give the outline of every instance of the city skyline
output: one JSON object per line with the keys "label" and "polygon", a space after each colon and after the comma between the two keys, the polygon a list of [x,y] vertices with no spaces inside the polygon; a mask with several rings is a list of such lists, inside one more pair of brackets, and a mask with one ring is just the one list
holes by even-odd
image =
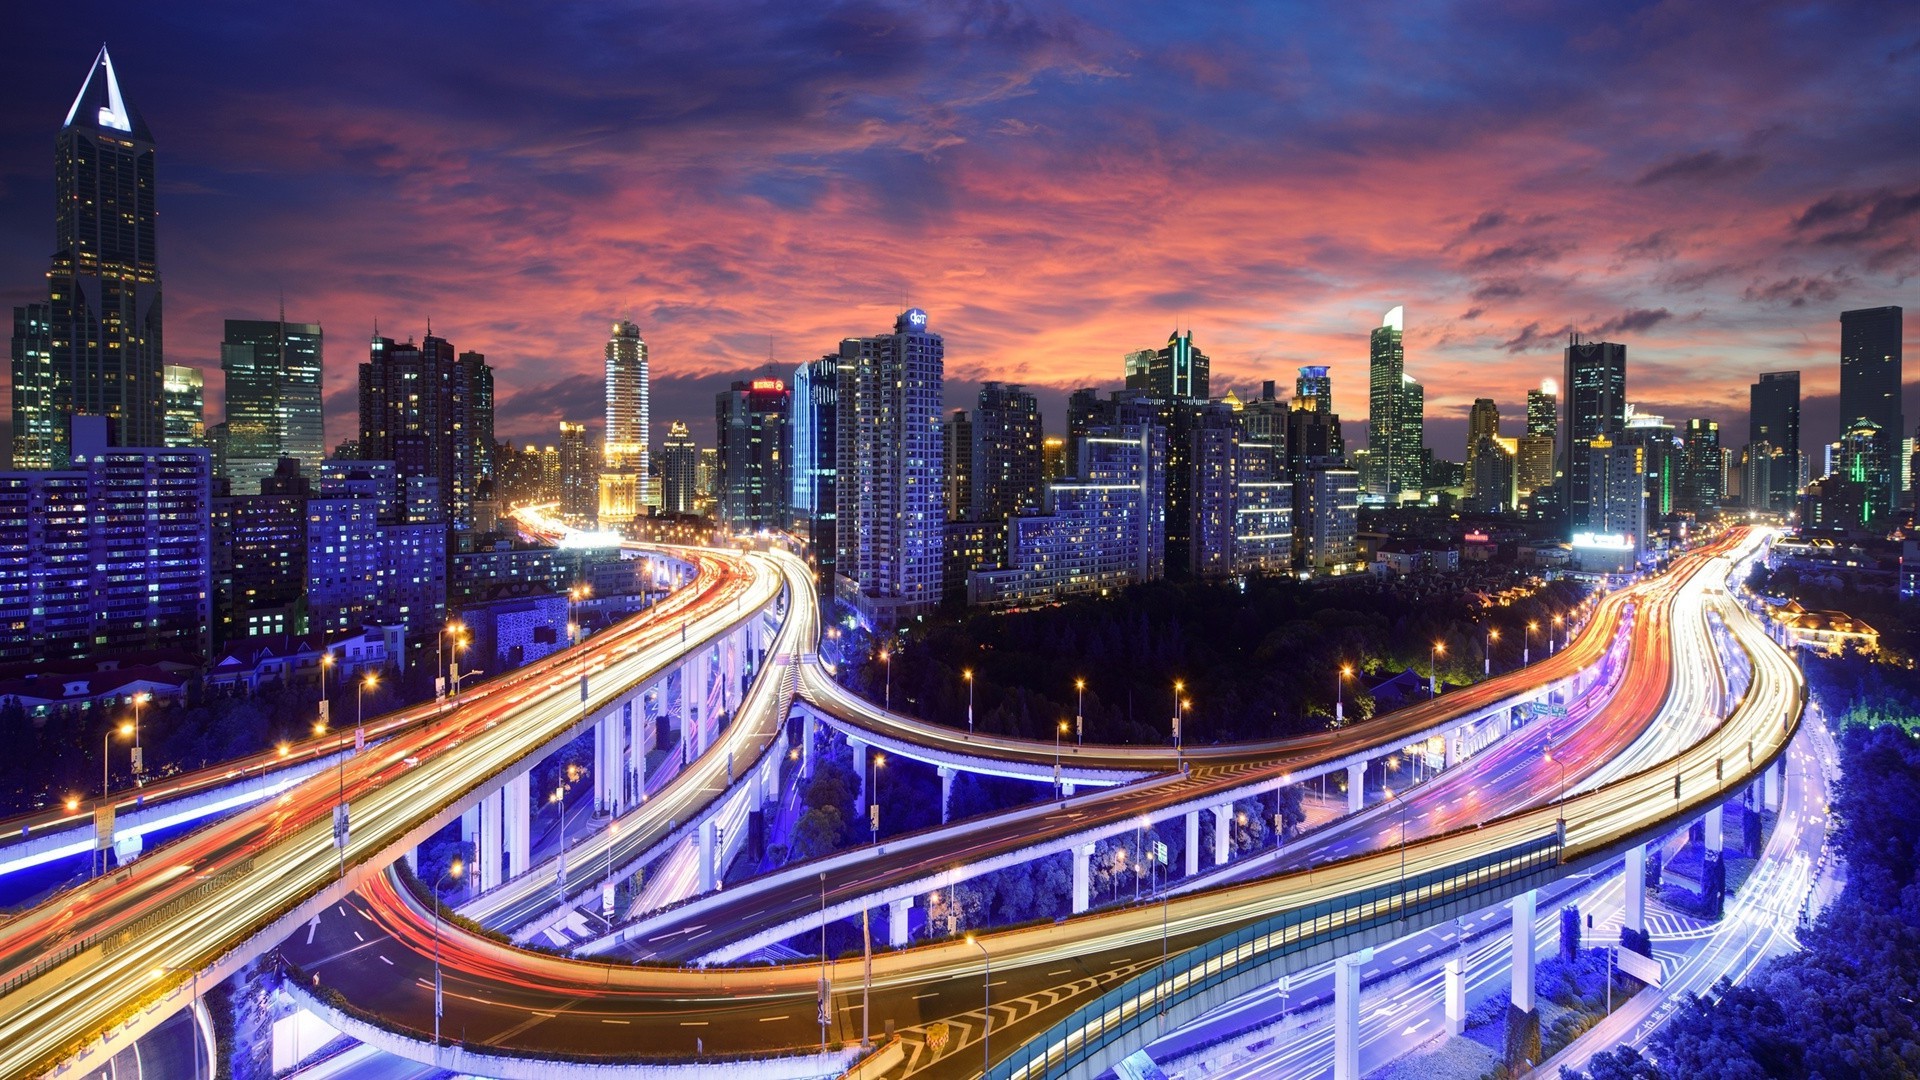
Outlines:
{"label": "city skyline", "polygon": [[[269,316],[280,294],[342,341],[434,325],[501,362],[501,435],[519,438],[596,411],[602,323],[630,309],[655,351],[657,425],[700,418],[713,392],[774,357],[787,370],[846,334],[916,304],[940,321],[952,352],[947,405],[963,404],[990,378],[1030,385],[1052,419],[1071,386],[1111,383],[1122,356],[1187,326],[1213,359],[1216,393],[1323,363],[1349,395],[1364,377],[1364,331],[1386,307],[1405,304],[1408,360],[1428,387],[1433,446],[1457,457],[1471,400],[1490,391],[1511,423],[1569,329],[1633,347],[1635,399],[1668,416],[1699,412],[1739,428],[1747,385],[1763,370],[1804,370],[1809,444],[1836,433],[1838,311],[1902,303],[1914,267],[1912,150],[1883,134],[1912,127],[1913,21],[1893,12],[1826,13],[1778,34],[1771,18],[1663,11],[1514,23],[1473,43],[1490,58],[1547,45],[1565,50],[1562,71],[1491,74],[1427,66],[1403,87],[1378,87],[1323,55],[1373,55],[1422,24],[1324,22],[1298,27],[1188,25],[1168,44],[1142,18],[1102,24],[1064,10],[967,27],[940,15],[835,14],[760,21],[744,42],[720,16],[682,14],[672,54],[634,85],[627,59],[583,40],[626,33],[577,15],[549,26],[466,23],[424,84],[407,92],[347,53],[358,45],[318,33],[308,57],[258,47],[299,26],[149,25],[150,13],[91,19],[26,13],[17,40],[37,42],[0,76],[17,108],[0,124],[0,287],[8,304],[34,301],[46,263],[49,135],[75,89],[99,25],[126,26],[118,76],[156,134],[168,286],[167,362],[214,369],[223,319]],[[1680,95],[1721,104],[1650,130],[1586,76],[1604,69],[1643,102]],[[851,257],[854,248],[908,230],[944,247],[935,269]],[[328,372],[329,443],[349,427],[350,368]],[[297,115],[285,104],[324,71],[351,71]],[[530,59],[510,75],[481,73],[508,39]],[[394,267],[394,251],[436,250],[432,277]],[[811,55],[893,56],[861,74]],[[261,63],[275,65],[272,91],[235,89]],[[1266,72],[1247,65],[1290,41],[1294,59]],[[637,33],[628,45],[643,59],[664,47]],[[711,63],[722,48],[764,64]]]}

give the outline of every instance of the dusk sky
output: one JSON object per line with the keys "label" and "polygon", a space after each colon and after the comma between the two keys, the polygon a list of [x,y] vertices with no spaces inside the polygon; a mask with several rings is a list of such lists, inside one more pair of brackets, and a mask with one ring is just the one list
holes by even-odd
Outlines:
{"label": "dusk sky", "polygon": [[1392,305],[1406,305],[1408,371],[1427,385],[1430,444],[1457,459],[1472,398],[1493,395],[1511,423],[1542,376],[1557,376],[1568,331],[1628,344],[1630,399],[1670,416],[1715,415],[1745,442],[1747,384],[1761,370],[1802,369],[1807,448],[1834,437],[1839,310],[1920,301],[1920,4],[1886,3],[1154,5],[1113,0],[1081,4],[21,4],[9,8],[0,71],[0,303],[45,299],[55,132],[102,39],[157,141],[167,360],[209,368],[209,413],[218,413],[221,319],[270,317],[283,291],[289,317],[325,324],[330,441],[353,434],[355,373],[373,325],[400,339],[433,329],[496,365],[500,437],[551,439],[558,418],[601,418],[601,351],[610,318],[630,311],[652,349],[656,422],[687,418],[703,445],[713,442],[713,390],[774,360],[786,371],[852,335],[885,331],[904,302],[924,307],[947,342],[948,405],[967,405],[981,379],[1019,380],[1039,388],[1049,430],[1063,429],[1066,388],[1118,384],[1122,354],[1188,326],[1213,360],[1214,393],[1291,379],[1301,363],[1332,364],[1336,406],[1357,436],[1365,413],[1367,332]]}

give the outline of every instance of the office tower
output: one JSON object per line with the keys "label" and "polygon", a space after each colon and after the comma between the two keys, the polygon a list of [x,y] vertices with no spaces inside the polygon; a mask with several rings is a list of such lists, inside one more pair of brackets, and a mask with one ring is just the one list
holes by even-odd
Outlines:
{"label": "office tower", "polygon": [[1468,419],[1469,423],[1463,472],[1464,494],[1470,505],[1475,505],[1475,484],[1476,460],[1484,441],[1490,444],[1499,438],[1499,418],[1498,407],[1492,398],[1476,398],[1470,410]]}
{"label": "office tower", "polygon": [[1170,400],[1206,400],[1210,395],[1210,361],[1206,354],[1193,347],[1191,330],[1170,333],[1166,346],[1158,350],[1143,350],[1127,354],[1125,361],[1125,388],[1151,397]]}
{"label": "office tower", "polygon": [[1060,436],[1047,436],[1042,439],[1041,450],[1041,479],[1043,485],[1063,478],[1068,475],[1069,467],[1067,451],[1067,440]]}
{"label": "office tower", "polygon": [[225,418],[229,428],[225,470],[234,494],[258,494],[261,480],[276,470],[280,458],[294,458],[307,475],[314,476],[326,455],[322,409],[323,333],[319,323],[287,323],[283,317],[277,320],[226,320],[220,362],[225,376]]}
{"label": "office tower", "polygon": [[170,448],[205,446],[204,398],[204,379],[199,368],[170,364],[164,366],[163,391],[165,406],[165,445]]}
{"label": "office tower", "polygon": [[1515,508],[1516,498],[1518,439],[1482,435],[1465,468],[1466,509],[1481,513],[1503,513]]}
{"label": "office tower", "polygon": [[1681,498],[1685,457],[1680,436],[1660,415],[1637,412],[1635,405],[1627,404],[1624,413],[1624,426],[1619,442],[1642,448],[1641,460],[1646,496],[1645,519],[1650,523],[1674,513],[1675,502]]}
{"label": "office tower", "polygon": [[[1844,440],[1861,418],[1874,422],[1882,442],[1879,463],[1864,467],[1865,471],[1892,481],[1897,471],[1893,467],[1897,443],[1905,427],[1902,414],[1903,359],[1902,355],[1903,311],[1898,305],[1841,312],[1840,429]],[[1869,497],[1867,511],[1876,512],[1882,500]],[[1894,493],[1890,490],[1885,501],[1890,507]]]}
{"label": "office tower", "polygon": [[1404,372],[1403,307],[1392,308],[1370,335],[1370,372],[1368,464],[1371,476],[1365,480],[1365,490],[1371,498],[1387,503],[1420,498],[1425,488],[1422,451],[1424,447],[1424,391],[1420,384]]}
{"label": "office tower", "polygon": [[853,605],[868,624],[883,627],[931,611],[941,597],[944,522],[941,482],[946,466],[940,421],[944,364],[944,340],[927,329],[927,313],[915,307],[898,316],[892,334],[842,340],[839,359],[838,536],[840,549],[838,573],[851,584]]}
{"label": "office tower", "polygon": [[110,446],[108,416],[72,416],[69,435],[60,440],[67,468],[0,473],[0,661],[48,661],[135,650],[176,649],[206,657],[209,652],[210,470],[206,449]]}
{"label": "office tower", "polygon": [[943,499],[947,521],[969,519],[974,500],[973,461],[974,425],[971,415],[965,409],[953,409],[943,424],[943,439],[946,453],[947,467],[943,485]]}
{"label": "office tower", "polygon": [[302,463],[290,457],[279,460],[275,471],[261,481],[259,494],[215,496],[212,502],[212,592],[214,648],[223,649],[231,642],[250,637],[307,633],[307,505],[312,496],[312,482],[302,474]]}
{"label": "office tower", "polygon": [[792,495],[790,501],[795,533],[806,542],[817,577],[819,595],[832,597],[838,560],[838,518],[839,356],[827,355],[796,367],[793,387],[791,437]]}
{"label": "office tower", "polygon": [[718,449],[711,447],[704,447],[700,452],[698,479],[698,488],[701,498],[710,502],[717,497],[719,469]]}
{"label": "office tower", "polygon": [[1589,516],[1585,522],[1586,529],[1594,533],[1625,536],[1635,539],[1637,551],[1643,549],[1645,504],[1643,454],[1638,446],[1616,443],[1604,436],[1594,439],[1588,449],[1587,462],[1592,496]]}
{"label": "office tower", "polygon": [[1765,443],[1772,452],[1762,458],[1775,471],[1766,479],[1768,492],[1763,499],[1748,492],[1747,505],[1757,508],[1768,508],[1784,512],[1792,509],[1798,486],[1798,464],[1800,453],[1800,391],[1798,371],[1763,372],[1750,388],[1750,417],[1748,442],[1752,444]]}
{"label": "office tower", "polygon": [[685,421],[675,420],[661,446],[659,457],[662,493],[662,507],[667,513],[690,514],[695,513],[698,457],[700,453]]}
{"label": "office tower", "polygon": [[1098,422],[1103,412],[1104,400],[1099,389],[1095,387],[1083,387],[1070,391],[1067,406],[1067,432],[1065,449],[1066,465],[1069,472],[1077,467],[1080,451],[1079,446],[1089,427]]}
{"label": "office tower", "polygon": [[[1001,520],[1022,512],[1038,509],[1041,501],[1041,453],[1042,425],[1037,397],[1021,385],[988,381],[981,388],[973,418],[970,458],[971,496],[968,517],[983,521]],[[949,451],[948,471],[956,471],[956,460]]]}
{"label": "office tower", "polygon": [[735,382],[716,396],[717,444],[720,456],[717,489],[720,521],[737,533],[788,528],[790,486],[787,427],[791,408],[791,394],[783,380],[766,378]]}
{"label": "office tower", "polygon": [[558,453],[560,511],[567,516],[582,522],[593,519],[597,511],[600,464],[598,449],[589,438],[587,425],[583,422],[563,421],[559,423],[560,438]]}
{"label": "office tower", "polygon": [[1772,509],[1774,470],[1781,468],[1780,461],[1783,455],[1769,443],[1764,440],[1747,444],[1741,451],[1740,458],[1741,504],[1753,510],[1767,510]]}
{"label": "office tower", "polygon": [[[440,511],[434,477],[408,475],[398,463],[386,460],[327,460],[322,462],[319,481],[307,508],[307,588],[309,626],[329,637],[370,626],[402,626],[411,656],[430,647],[446,622],[447,525],[441,520],[421,520]],[[395,659],[404,669],[407,653]]]}
{"label": "office tower", "polygon": [[1544,380],[1540,388],[1528,391],[1525,434],[1519,439],[1516,464],[1516,488],[1523,493],[1544,491],[1552,486],[1554,478],[1555,439],[1557,430],[1557,384],[1552,380]]}
{"label": "office tower", "polygon": [[1360,483],[1358,471],[1338,464],[1310,463],[1295,474],[1295,510],[1293,529],[1296,541],[1295,565],[1300,571],[1315,573],[1337,573],[1352,566],[1358,556],[1358,509]]}
{"label": "office tower", "polygon": [[360,435],[358,453],[365,460],[393,461],[401,477],[427,477],[437,482],[442,514],[457,528],[470,528],[481,481],[491,477],[493,437],[493,377],[482,353],[468,352],[455,355],[452,343],[430,334],[418,345],[375,336],[370,343],[369,361],[360,366]]}
{"label": "office tower", "polygon": [[161,288],[156,256],[155,149],[152,135],[140,114],[123,95],[108,51],[102,46],[56,137],[56,246],[48,274],[49,304],[16,309],[14,394],[15,468],[60,469],[69,466],[67,416],[81,414],[112,418],[112,441],[121,446],[152,448],[165,446]]}
{"label": "office tower", "polygon": [[1277,381],[1263,380],[1258,398],[1240,403],[1231,389],[1223,401],[1235,408],[1242,433],[1248,438],[1277,443],[1284,449],[1291,408],[1278,398]]}
{"label": "office tower", "polygon": [[1835,475],[1843,509],[1835,515],[1837,523],[1847,528],[1876,531],[1884,527],[1892,508],[1893,476],[1886,449],[1889,440],[1878,424],[1871,419],[1862,418],[1856,420],[1843,431],[1837,450]]}
{"label": "office tower", "polygon": [[1330,367],[1321,365],[1299,367],[1296,382],[1295,409],[1309,409],[1330,415],[1335,412],[1332,395]]}
{"label": "office tower", "polygon": [[1576,526],[1588,518],[1590,510],[1589,484],[1592,470],[1582,467],[1593,440],[1603,435],[1616,440],[1625,424],[1626,352],[1623,344],[1600,342],[1581,342],[1575,335],[1566,347],[1564,380],[1566,419],[1563,429],[1560,459],[1567,462],[1567,505],[1570,523]]}
{"label": "office tower", "polygon": [[601,468],[598,516],[602,526],[622,524],[641,514],[645,506],[658,502],[650,497],[650,383],[648,350],[636,324],[623,319],[614,323],[605,351],[606,438]]}
{"label": "office tower", "polygon": [[1162,534],[1166,451],[1164,430],[1147,416],[1138,413],[1130,424],[1090,424],[1081,432],[1080,454],[1073,477],[1049,486],[1043,514],[1015,516],[1007,521],[1007,557],[1004,567],[968,573],[968,599],[971,604],[1025,604],[1078,595],[1104,595],[1133,582],[1157,579],[1163,575],[1165,542]]}
{"label": "office tower", "polygon": [[1236,468],[1239,457],[1240,431],[1231,407],[1220,401],[1202,406],[1189,432],[1190,496],[1188,507],[1189,564],[1186,570],[1195,577],[1218,577],[1234,572]]}
{"label": "office tower", "polygon": [[1723,472],[1718,422],[1705,418],[1694,418],[1687,421],[1682,431],[1683,463],[1680,473],[1680,500],[1697,511],[1706,512],[1718,507],[1723,493]]}

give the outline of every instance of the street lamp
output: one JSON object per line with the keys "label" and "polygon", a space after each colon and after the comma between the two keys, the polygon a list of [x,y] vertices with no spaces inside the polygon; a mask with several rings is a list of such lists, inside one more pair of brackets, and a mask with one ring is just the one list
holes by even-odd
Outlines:
{"label": "street lamp", "polygon": [[885,690],[884,705],[887,710],[891,712],[891,651],[884,647],[880,650],[880,657],[885,667]]}
{"label": "street lamp", "polygon": [[1082,745],[1083,739],[1084,693],[1086,683],[1084,678],[1076,678],[1075,683],[1077,694],[1075,725],[1076,746]]}
{"label": "street lamp", "polygon": [[1491,649],[1493,644],[1499,640],[1499,630],[1490,626],[1487,629],[1485,648],[1483,652],[1484,665],[1483,670],[1483,678],[1490,678],[1491,672]]}
{"label": "street lamp", "polygon": [[549,797],[549,801],[558,805],[559,813],[559,826],[556,882],[559,898],[564,902],[565,898],[566,868],[565,856],[567,844],[566,837],[567,808],[565,798],[570,786],[580,778],[581,770],[577,764],[570,764],[566,767],[564,779]]}
{"label": "street lamp", "polygon": [[1430,661],[1430,699],[1437,697],[1437,668],[1438,660],[1445,652],[1444,642],[1436,641],[1433,646]]}
{"label": "street lamp", "polygon": [[1174,712],[1172,720],[1172,739],[1176,750],[1177,758],[1182,756],[1182,727],[1181,723],[1182,709],[1182,696],[1184,689],[1184,681],[1176,679],[1173,685]]}
{"label": "street lamp", "polygon": [[[338,801],[335,813],[335,828],[336,844],[339,855],[339,872],[344,878],[344,855],[347,843],[349,826],[347,804],[344,791],[344,772],[348,754],[346,748],[341,746],[338,774]],[[357,711],[354,745],[355,751],[364,743],[364,693],[377,686],[377,674],[369,671],[364,678],[357,683],[356,703]]]}
{"label": "street lamp", "polygon": [[320,680],[320,693],[318,705],[319,719],[320,723],[324,725],[330,720],[330,708],[327,693],[327,676],[335,661],[334,654],[328,649],[322,653],[320,660],[321,673]]}
{"label": "street lamp", "polygon": [[1353,675],[1353,667],[1343,664],[1339,669],[1336,685],[1336,727],[1344,726],[1344,709],[1343,704],[1344,682]]}
{"label": "street lamp", "polygon": [[985,968],[983,983],[983,1013],[984,1017],[983,1036],[983,1069],[982,1076],[986,1077],[990,1073],[991,991],[991,958],[984,946],[973,934],[967,934],[965,941],[981,951]]}
{"label": "street lamp", "polygon": [[973,673],[970,668],[963,670],[963,678],[967,686],[968,698],[967,721],[969,736],[972,732],[974,727]]}
{"label": "street lamp", "polygon": [[[436,636],[436,681],[437,685],[436,700],[444,698],[451,679],[450,669],[447,664],[446,655],[446,643],[448,638],[458,638],[459,634],[465,630],[464,626],[460,621],[456,620],[446,624],[440,634]],[[443,678],[440,672],[449,673]]]}
{"label": "street lamp", "polygon": [[[110,742],[113,735],[132,736],[135,732],[135,725],[125,721],[116,729],[110,728],[103,736],[101,805],[110,807],[109,794],[109,771]],[[105,873],[106,868],[104,851],[99,860],[99,873]]]}
{"label": "street lamp", "polygon": [[431,898],[433,908],[434,958],[435,977],[434,982],[434,1049],[436,1065],[438,1060],[441,1036],[441,1018],[443,1010],[443,994],[440,958],[440,887],[450,877],[456,880],[461,876],[462,863],[456,858],[441,873],[435,883]]}
{"label": "street lamp", "polygon": [[873,759],[872,778],[870,788],[871,799],[869,807],[870,827],[873,844],[877,845],[877,836],[880,817],[880,803],[877,783],[886,759],[883,754],[876,753]]}
{"label": "street lamp", "polygon": [[1056,758],[1054,768],[1054,777],[1055,797],[1059,798],[1061,794],[1061,739],[1067,727],[1066,723],[1063,719],[1056,726]]}
{"label": "street lamp", "polygon": [[1523,666],[1530,664],[1530,653],[1531,635],[1538,630],[1538,620],[1529,620],[1526,629],[1525,643],[1523,646]]}
{"label": "street lamp", "polygon": [[136,786],[144,786],[144,764],[140,730],[141,708],[151,697],[150,693],[142,691],[132,695],[131,700],[133,707],[133,730],[134,746],[132,750],[132,767]]}
{"label": "street lamp", "polygon": [[1550,656],[1557,650],[1557,629],[1563,625],[1563,617],[1557,613],[1552,619],[1552,627],[1554,628],[1550,633]]}

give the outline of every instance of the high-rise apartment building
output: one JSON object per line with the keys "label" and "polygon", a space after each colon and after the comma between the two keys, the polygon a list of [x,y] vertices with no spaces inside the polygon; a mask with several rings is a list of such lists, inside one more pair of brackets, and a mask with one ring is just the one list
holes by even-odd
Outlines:
{"label": "high-rise apartment building", "polygon": [[178,649],[206,657],[210,649],[210,462],[205,448],[123,447],[109,445],[107,416],[73,416],[69,435],[59,440],[68,459],[65,469],[0,472],[0,661],[42,661],[148,649]]}
{"label": "high-rise apartment building", "polygon": [[1570,339],[1565,351],[1564,393],[1566,414],[1560,458],[1566,463],[1568,521],[1576,527],[1590,518],[1590,483],[1592,470],[1584,466],[1593,440],[1602,436],[1616,441],[1624,426],[1626,402],[1626,346],[1607,342],[1581,342],[1577,336]]}
{"label": "high-rise apartment building", "polygon": [[558,448],[559,496],[562,514],[580,521],[592,520],[597,512],[600,464],[599,449],[591,442],[586,423],[562,420],[559,424],[560,439]]}
{"label": "high-rise apartment building", "polygon": [[227,320],[221,349],[227,438],[224,469],[234,495],[258,494],[262,480],[275,471],[281,458],[294,458],[308,477],[314,477],[326,455],[322,406],[324,332],[318,323],[289,323],[283,318],[276,320]]}
{"label": "high-rise apartment building", "polygon": [[973,445],[975,433],[973,416],[966,409],[954,409],[946,416],[942,429],[947,465],[943,481],[943,497],[946,519],[950,521],[970,519],[974,498],[974,472]]}
{"label": "high-rise apartment building", "polygon": [[890,334],[842,340],[838,364],[838,572],[855,607],[871,625],[890,625],[931,611],[941,598],[943,561],[945,448],[941,425],[944,343],[940,335],[930,332],[926,313],[916,307],[900,314]]}
{"label": "high-rise apartment building", "polygon": [[1683,463],[1680,473],[1680,501],[1703,513],[1717,508],[1724,494],[1722,452],[1718,422],[1705,418],[1693,418],[1686,421],[1681,433],[1682,441]]}
{"label": "high-rise apartment building", "polygon": [[717,445],[719,452],[719,474],[716,480],[720,521],[738,533],[788,528],[790,484],[787,429],[791,408],[791,393],[783,380],[762,378],[736,382],[716,396]]}
{"label": "high-rise apartment building", "polygon": [[[1887,478],[1890,485],[1897,471],[1893,466],[1898,442],[1905,430],[1902,411],[1903,361],[1903,309],[1897,306],[1845,311],[1841,313],[1840,430],[1844,438],[1855,432],[1856,420],[1865,419],[1873,422],[1881,440],[1881,460],[1866,471]],[[1895,493],[1890,489],[1884,503],[1891,506]]]}
{"label": "high-rise apartment building", "polygon": [[657,505],[657,498],[651,498],[649,440],[651,416],[648,350],[637,325],[627,319],[614,322],[605,350],[606,439],[602,458],[598,515],[602,526],[622,524],[643,513],[646,505]]}
{"label": "high-rise apartment building", "polygon": [[[983,384],[973,416],[970,455],[971,496],[967,518],[984,521],[996,521],[1039,508],[1041,501],[1042,427],[1038,398],[1023,386],[990,381]],[[948,473],[956,472],[957,459],[949,452]]]}
{"label": "high-rise apartment building", "polygon": [[170,364],[164,366],[163,389],[165,408],[165,445],[170,448],[205,446],[204,395],[204,378],[199,368]]}
{"label": "high-rise apartment building", "polygon": [[1766,444],[1769,453],[1751,456],[1748,472],[1749,480],[1765,480],[1766,492],[1762,498],[1749,491],[1745,502],[1752,507],[1786,512],[1792,509],[1797,496],[1800,447],[1800,373],[1796,371],[1763,372],[1750,388],[1749,444]]}
{"label": "high-rise apartment building", "polygon": [[699,450],[690,432],[689,426],[683,421],[674,420],[661,446],[659,460],[662,497],[662,507],[667,513],[682,514],[694,514],[697,501],[697,479]]}
{"label": "high-rise apartment building", "polygon": [[1469,411],[1467,440],[1463,471],[1465,496],[1469,504],[1480,510],[1489,510],[1489,500],[1476,499],[1476,461],[1484,446],[1493,447],[1496,452],[1499,435],[1499,414],[1497,405],[1492,398],[1476,398]]}
{"label": "high-rise apartment building", "polygon": [[153,448],[165,446],[161,287],[156,255],[155,144],[144,119],[123,94],[110,57],[104,45],[90,68],[56,138],[56,238],[48,277],[49,303],[16,309],[14,333],[14,468],[63,470],[70,465],[68,416],[81,414],[111,418],[113,441],[121,446]]}
{"label": "high-rise apartment building", "polygon": [[1059,436],[1045,436],[1042,441],[1042,485],[1067,477],[1069,470],[1066,438]]}
{"label": "high-rise apartment building", "polygon": [[494,441],[493,375],[482,354],[473,351],[455,355],[452,343],[430,334],[419,344],[396,344],[391,338],[373,337],[368,362],[360,365],[360,434],[358,452],[362,459],[393,461],[400,476],[431,478],[437,485],[442,515],[457,528],[471,527],[482,483],[491,479]]}
{"label": "high-rise apartment building", "polygon": [[307,505],[307,593],[309,626],[329,637],[371,626],[404,626],[407,652],[393,659],[401,666],[431,645],[446,623],[447,585],[447,524],[431,517],[439,513],[439,497],[432,477],[411,475],[392,460],[324,460],[316,492]]}
{"label": "high-rise apartment building", "polygon": [[215,649],[248,637],[307,634],[307,504],[312,496],[312,484],[297,460],[283,457],[274,472],[261,481],[259,494],[216,496],[212,501],[212,559],[213,631]]}
{"label": "high-rise apartment building", "polygon": [[1528,391],[1525,433],[1519,441],[1515,466],[1517,488],[1521,493],[1543,492],[1552,486],[1555,473],[1556,435],[1558,424],[1558,385],[1552,380],[1544,380],[1540,388]]}
{"label": "high-rise apartment building", "polygon": [[824,598],[833,596],[839,549],[838,532],[839,358],[836,353],[796,366],[793,385],[791,436],[792,450],[791,461],[792,493],[790,503],[795,533],[806,541],[817,577],[819,592]]}
{"label": "high-rise apartment building", "polygon": [[1296,543],[1295,565],[1300,571],[1317,573],[1338,572],[1351,567],[1358,558],[1358,506],[1360,490],[1359,472],[1336,464],[1311,463],[1295,474],[1295,512],[1293,527]]}
{"label": "high-rise apartment building", "polygon": [[1367,495],[1384,503],[1420,498],[1424,490],[1424,387],[1405,372],[1403,307],[1394,307],[1370,334],[1369,374],[1368,463],[1371,476],[1364,479]]}

